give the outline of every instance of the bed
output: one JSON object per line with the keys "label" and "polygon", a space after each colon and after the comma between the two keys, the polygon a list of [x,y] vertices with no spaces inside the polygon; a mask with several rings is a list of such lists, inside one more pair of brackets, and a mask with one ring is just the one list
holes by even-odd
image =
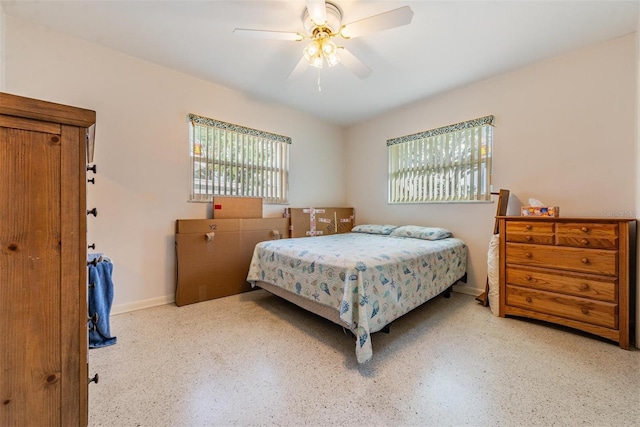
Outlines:
{"label": "bed", "polygon": [[383,330],[394,320],[442,293],[450,291],[452,285],[459,280],[466,280],[467,247],[462,240],[452,237],[450,232],[441,228],[429,227],[381,225],[370,224],[355,227],[350,233],[311,237],[275,240],[258,243],[255,247],[247,279],[253,286],[262,288],[349,329],[356,337],[355,353],[359,363],[365,363],[373,357],[371,334]]}

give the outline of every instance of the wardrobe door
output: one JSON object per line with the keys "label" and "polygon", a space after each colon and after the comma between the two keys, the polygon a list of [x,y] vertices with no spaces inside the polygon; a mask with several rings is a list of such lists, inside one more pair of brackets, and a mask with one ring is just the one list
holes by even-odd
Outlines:
{"label": "wardrobe door", "polygon": [[60,407],[62,399],[61,318],[61,134],[0,127],[0,277],[0,333],[3,343],[0,353],[0,425],[60,425]]}
{"label": "wardrobe door", "polygon": [[86,230],[86,130],[96,122],[94,111],[8,94],[0,92],[0,426],[65,426],[86,425],[88,417],[88,365]]}

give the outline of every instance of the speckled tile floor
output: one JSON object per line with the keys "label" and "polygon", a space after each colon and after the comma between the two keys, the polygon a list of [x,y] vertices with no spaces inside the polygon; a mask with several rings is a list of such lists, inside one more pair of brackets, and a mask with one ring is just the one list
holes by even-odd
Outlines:
{"label": "speckled tile floor", "polygon": [[99,372],[100,382],[89,387],[89,426],[251,426],[255,425],[302,426],[464,426],[640,426],[640,350],[626,351],[609,342],[535,322],[495,317],[468,295],[453,293],[450,299],[438,297],[392,323],[391,334],[373,334],[374,359],[364,365],[357,365],[354,352],[355,340],[340,327],[260,290],[183,307],[168,305],[112,316],[110,329],[119,338],[115,346],[90,350],[90,373]]}

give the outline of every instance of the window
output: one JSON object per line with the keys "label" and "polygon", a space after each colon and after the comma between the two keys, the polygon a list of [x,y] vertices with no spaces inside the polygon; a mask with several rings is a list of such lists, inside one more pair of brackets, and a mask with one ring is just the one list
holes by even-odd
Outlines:
{"label": "window", "polygon": [[389,160],[389,203],[457,202],[462,201],[490,201],[492,164],[493,116],[486,116],[478,119],[388,140]]}
{"label": "window", "polygon": [[211,201],[213,195],[230,196],[249,196],[262,197],[264,203],[283,204],[288,202],[288,155],[291,138],[244,127],[190,114],[187,119],[191,122],[190,131],[191,189],[190,201]]}

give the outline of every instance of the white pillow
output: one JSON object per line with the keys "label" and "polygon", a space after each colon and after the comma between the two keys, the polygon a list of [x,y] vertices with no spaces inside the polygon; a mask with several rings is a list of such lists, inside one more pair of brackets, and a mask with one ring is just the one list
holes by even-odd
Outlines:
{"label": "white pillow", "polygon": [[416,238],[426,240],[438,240],[451,237],[452,233],[448,230],[436,227],[426,227],[411,225],[401,226],[394,229],[390,234],[390,236]]}
{"label": "white pillow", "polygon": [[392,231],[398,227],[394,225],[385,225],[367,224],[359,225],[354,227],[351,231],[361,233],[376,234],[389,235]]}

